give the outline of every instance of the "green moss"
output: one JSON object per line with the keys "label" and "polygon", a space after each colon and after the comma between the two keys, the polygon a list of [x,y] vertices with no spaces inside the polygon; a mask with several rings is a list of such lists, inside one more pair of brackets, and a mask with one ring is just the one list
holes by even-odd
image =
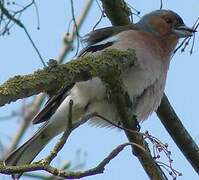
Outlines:
{"label": "green moss", "polygon": [[122,70],[128,67],[136,64],[136,59],[135,54],[133,50],[120,51],[115,49],[108,49],[101,53],[84,57],[79,58],[62,65],[51,66],[42,70],[38,70],[33,74],[22,76],[16,76],[10,79],[0,86],[0,105],[14,101],[21,98],[26,97],[43,92],[48,92],[53,95],[59,89],[64,86],[73,84],[73,83],[90,79],[97,76],[103,79],[110,79],[106,81],[111,81],[112,77],[119,76]]}

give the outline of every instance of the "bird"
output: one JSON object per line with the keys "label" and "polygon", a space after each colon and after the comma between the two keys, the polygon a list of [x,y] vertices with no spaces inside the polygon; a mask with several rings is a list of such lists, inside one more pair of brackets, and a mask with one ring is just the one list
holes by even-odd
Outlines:
{"label": "bird", "polygon": [[[125,91],[127,92],[133,105],[133,110],[136,116],[137,121],[141,122],[148,118],[149,115],[157,109],[160,104],[164,91],[166,80],[171,58],[180,38],[184,38],[191,37],[196,31],[192,28],[186,26],[181,17],[173,11],[164,9],[160,10],[155,10],[145,15],[136,23],[123,26],[117,26],[107,27],[95,30],[87,34],[83,40],[86,45],[79,54],[80,57],[85,56],[99,54],[108,49],[116,49],[121,50],[134,49],[137,57],[137,65],[128,68],[121,72],[121,77]],[[84,115],[95,112],[115,123],[119,123],[120,120],[116,105],[107,98],[106,87],[103,82],[99,77],[95,77],[89,80],[77,82],[69,89],[65,88],[60,91],[49,99],[44,107],[33,119],[33,124],[44,123],[30,139],[14,151],[4,160],[4,164],[10,166],[17,166],[31,163],[34,159],[41,151],[54,137],[63,132],[66,128],[66,124],[68,120],[69,104],[71,100],[73,101],[72,114],[72,122],[78,122]],[[97,125],[108,126],[108,124],[98,117],[94,117],[88,120]]]}

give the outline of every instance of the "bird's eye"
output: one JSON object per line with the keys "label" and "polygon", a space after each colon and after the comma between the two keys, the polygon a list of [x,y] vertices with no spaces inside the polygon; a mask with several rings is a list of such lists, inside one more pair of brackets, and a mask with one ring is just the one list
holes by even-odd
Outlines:
{"label": "bird's eye", "polygon": [[168,18],[165,19],[166,23],[171,24],[172,23],[172,19]]}

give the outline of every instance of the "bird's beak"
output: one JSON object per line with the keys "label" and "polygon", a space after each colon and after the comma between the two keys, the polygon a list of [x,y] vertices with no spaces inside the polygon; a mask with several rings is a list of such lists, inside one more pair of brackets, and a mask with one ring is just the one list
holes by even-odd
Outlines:
{"label": "bird's beak", "polygon": [[187,27],[186,25],[183,25],[179,26],[175,28],[174,29],[174,33],[180,38],[184,38],[189,37],[193,35],[193,33],[197,32],[195,29]]}

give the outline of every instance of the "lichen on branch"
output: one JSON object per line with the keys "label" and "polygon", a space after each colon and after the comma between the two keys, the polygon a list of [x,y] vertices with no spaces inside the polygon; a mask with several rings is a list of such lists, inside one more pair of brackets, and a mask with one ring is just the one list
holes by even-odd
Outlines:
{"label": "lichen on branch", "polygon": [[18,75],[13,77],[9,79],[0,86],[0,107],[6,104],[17,100],[23,98],[31,96],[37,94],[41,92],[47,92],[53,94],[63,86],[69,86],[79,81],[84,81],[92,78],[93,77],[100,77],[102,78],[107,76],[111,77],[116,75],[115,74],[119,73],[128,67],[136,64],[136,56],[134,50],[130,49],[125,51],[122,51],[114,49],[108,49],[99,54],[86,56],[72,60],[66,64],[51,66],[47,68],[40,70],[35,71],[33,74],[23,75],[24,76]]}

